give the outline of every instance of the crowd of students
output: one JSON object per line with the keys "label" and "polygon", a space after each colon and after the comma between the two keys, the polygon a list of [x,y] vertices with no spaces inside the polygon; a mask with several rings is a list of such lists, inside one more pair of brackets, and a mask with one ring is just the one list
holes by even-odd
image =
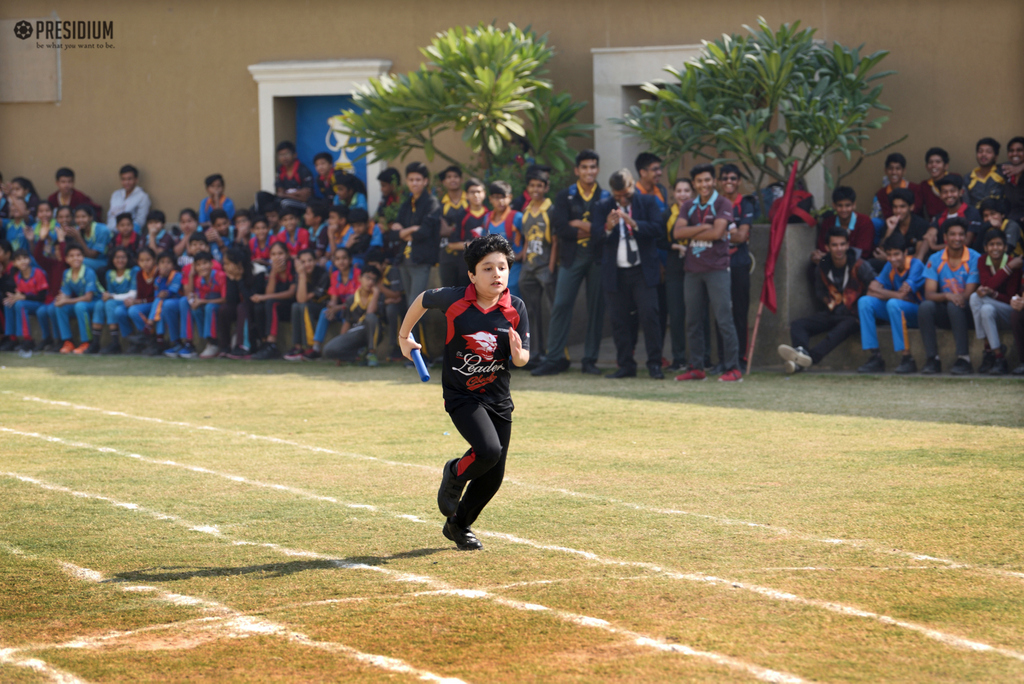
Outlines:
{"label": "crowd of students", "polygon": [[[740,381],[746,367],[751,259],[748,245],[751,225],[762,212],[757,197],[740,193],[741,175],[736,165],[697,165],[668,192],[660,158],[643,152],[632,169],[616,170],[602,189],[598,154],[586,149],[575,157],[575,183],[552,192],[549,168],[529,166],[525,192],[517,197],[505,181],[484,183],[452,165],[435,176],[420,162],[379,174],[382,201],[371,215],[361,179],[335,167],[328,152],[316,156],[313,172],[299,161],[290,142],[278,145],[275,193],[259,193],[252,208],[236,208],[219,173],[207,177],[199,210],[183,209],[174,224],[152,206],[133,165],[120,168],[121,189],[112,194],[104,224],[101,207],[74,187],[74,173],[65,167],[56,172],[57,191],[44,200],[23,176],[0,184],[4,239],[0,239],[5,351],[107,354],[302,361],[324,357],[373,365],[386,329],[390,361],[403,361],[395,336],[407,303],[427,289],[435,268],[442,287],[469,284],[463,253],[469,241],[487,234],[505,235],[516,255],[508,286],[527,305],[531,326],[531,373],[552,376],[570,368],[567,344],[578,292],[586,284],[586,332],[581,371],[594,376],[607,305],[619,367],[606,378],[636,377],[635,349],[643,329],[646,371],[658,380],[669,370],[682,382],[717,374],[721,381]],[[935,147],[925,155],[930,177],[918,185],[903,178],[907,160],[895,153],[886,159],[886,183],[874,197],[872,217],[856,213],[852,188],[835,188],[832,210],[819,219],[803,214],[819,231],[810,266],[822,311],[791,323],[793,343],[779,348],[789,373],[809,368],[859,329],[868,358],[862,372],[883,371],[876,324],[890,323],[895,350],[904,354],[897,373],[917,372],[906,341],[908,328],[920,327],[927,355],[922,372],[941,372],[935,328],[952,329],[958,351],[951,373],[970,373],[968,329],[986,341],[982,372],[1010,373],[999,332],[1011,327],[1024,360],[1024,296],[1021,291],[1024,137],[1010,141],[1007,165],[997,166],[1000,143],[987,138],[977,144],[977,168],[965,177],[950,173],[948,153]],[[712,319],[717,339],[718,365],[712,368]],[[291,340],[281,339],[280,322],[290,322]],[[30,318],[36,317],[43,338],[33,339]],[[663,355],[663,342],[670,332],[670,353]],[[826,338],[812,347],[810,337],[824,333]]]}

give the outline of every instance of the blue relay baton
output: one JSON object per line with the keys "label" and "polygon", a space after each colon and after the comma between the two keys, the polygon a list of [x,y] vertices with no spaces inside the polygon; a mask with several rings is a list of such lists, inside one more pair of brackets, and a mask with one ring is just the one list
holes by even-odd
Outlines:
{"label": "blue relay baton", "polygon": [[[430,379],[429,371],[424,361],[420,349],[415,349],[411,351],[411,356],[416,369],[420,377],[423,382],[428,382]],[[409,339],[415,342],[415,338],[410,334]]]}

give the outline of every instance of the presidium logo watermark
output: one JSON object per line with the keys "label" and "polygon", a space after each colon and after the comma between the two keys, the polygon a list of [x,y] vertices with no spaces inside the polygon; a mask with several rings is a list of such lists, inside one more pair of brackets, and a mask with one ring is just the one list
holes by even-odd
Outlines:
{"label": "presidium logo watermark", "polygon": [[114,41],[114,21],[52,20],[38,20],[34,22],[23,20],[16,23],[14,27],[15,36],[23,41],[35,37],[37,48],[70,50],[75,49],[115,49],[115,44],[109,41]]}

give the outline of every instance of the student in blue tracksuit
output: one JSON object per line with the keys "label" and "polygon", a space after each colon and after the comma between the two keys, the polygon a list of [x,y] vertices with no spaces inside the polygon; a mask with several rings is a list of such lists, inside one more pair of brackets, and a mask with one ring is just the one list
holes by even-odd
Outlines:
{"label": "student in blue tracksuit", "polygon": [[[97,296],[93,314],[93,331],[91,344],[86,353],[92,354],[101,353],[107,355],[121,353],[121,336],[127,337],[131,332],[128,311],[124,302],[136,296],[136,280],[139,269],[132,265],[129,251],[123,247],[116,247],[111,258],[111,269],[107,271],[105,290]],[[106,347],[100,350],[100,341],[104,324],[108,326],[112,342]]]}
{"label": "student in blue tracksuit", "polygon": [[[179,338],[180,308],[183,302],[182,295],[183,280],[180,272],[175,269],[176,258],[172,252],[165,252],[159,255],[157,262],[157,276],[154,282],[154,299],[147,318],[155,327],[157,337],[166,332],[168,346],[172,346]],[[164,352],[158,343],[155,343],[143,353],[154,356]]]}
{"label": "student in blue tracksuit", "polygon": [[[80,245],[73,243],[65,248],[66,260],[68,267],[63,276],[61,291],[53,302],[60,337],[63,343],[59,353],[66,354],[83,354],[88,349],[91,331],[90,317],[93,307],[92,301],[99,295],[97,279],[92,269],[84,263],[84,252]],[[77,347],[73,344],[70,323],[72,311],[76,317],[78,324],[80,343]]]}
{"label": "student in blue tracksuit", "polygon": [[918,310],[921,301],[925,267],[923,263],[908,253],[906,240],[902,233],[896,231],[885,240],[882,246],[888,260],[881,272],[869,285],[867,294],[858,300],[858,305],[863,350],[870,352],[870,359],[857,370],[862,373],[876,373],[885,371],[885,363],[880,354],[877,327],[877,321],[888,321],[891,326],[894,351],[902,354],[902,361],[895,371],[899,374],[913,373],[918,370],[906,340],[908,328],[918,328]]}

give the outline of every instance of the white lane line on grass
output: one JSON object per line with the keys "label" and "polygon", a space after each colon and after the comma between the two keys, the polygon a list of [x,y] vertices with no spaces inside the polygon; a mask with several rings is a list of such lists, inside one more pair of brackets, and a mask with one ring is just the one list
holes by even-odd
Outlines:
{"label": "white lane line on grass", "polygon": [[0,647],[0,665],[8,665],[30,669],[44,676],[56,684],[88,684],[85,680],[65,671],[60,670],[37,658],[29,658],[17,656],[21,649]]}
{"label": "white lane line on grass", "polygon": [[[506,533],[477,530],[478,536],[497,539],[542,550],[573,555],[604,565],[639,568],[658,573],[668,578],[742,589],[774,600],[796,603],[848,616],[864,618],[917,632],[941,643],[958,648],[982,652],[992,652],[1024,662],[1024,653],[993,646],[936,630],[889,616],[834,602],[807,598],[771,588],[694,572],[685,572],[642,561],[628,561],[606,558],[592,552],[559,545],[544,544]],[[159,465],[194,468],[170,461],[160,461],[106,447],[98,447],[79,442],[67,442],[58,438],[13,430],[0,426],[0,430],[24,436],[39,438],[80,448],[91,448],[105,453],[125,455]],[[274,544],[262,543],[262,547],[273,548],[286,555],[330,560],[312,552],[290,550]],[[283,486],[269,486],[273,489],[283,489],[302,496],[311,496],[323,501],[321,496]],[[131,511],[134,505],[115,501],[105,497],[95,497]],[[54,485],[52,488],[79,496],[90,496]],[[40,483],[30,478],[14,474],[7,474],[27,482]],[[234,479],[228,476],[203,468],[200,472]],[[204,532],[206,526],[192,525],[191,530]],[[411,518],[384,511],[392,517],[402,519]],[[375,566],[363,566],[364,570],[384,570]],[[236,542],[234,544],[249,544],[253,542]],[[417,577],[403,581],[419,581]],[[255,485],[255,481],[242,480]],[[173,516],[165,519],[176,520]],[[218,536],[220,531],[213,528]],[[267,486],[260,482],[258,486]]]}
{"label": "white lane line on grass", "polygon": [[[609,503],[642,512],[667,516],[696,518],[728,526],[755,528],[807,542],[831,545],[843,545],[869,552],[909,558],[913,560],[939,563],[954,568],[971,569],[993,574],[1024,579],[1024,573],[968,564],[945,558],[899,549],[870,540],[858,540],[835,538],[823,538],[764,523],[741,520],[677,509],[654,507],[633,503],[610,497],[527,483],[506,477],[504,483],[547,493],[556,493],[571,497]],[[377,462],[389,465],[421,469],[436,473],[437,467],[394,461],[352,452],[343,452],[327,448],[308,445],[300,442],[242,431],[137,415],[33,396],[21,395],[23,401],[82,411],[89,411],[111,416],[178,427],[230,434],[319,453]],[[1,390],[2,394],[19,395],[9,390]],[[414,516],[408,516],[415,521],[422,522]]]}
{"label": "white lane line on grass", "polygon": [[[129,585],[121,587],[124,591],[138,592],[153,592],[153,599],[181,606],[195,606],[222,616],[213,620],[203,620],[201,626],[229,638],[244,638],[255,635],[279,636],[292,643],[315,649],[343,655],[360,663],[390,672],[413,676],[421,680],[441,684],[466,684],[458,678],[440,676],[428,671],[416,668],[397,658],[363,652],[341,643],[320,641],[267,619],[246,614],[221,603],[197,597],[188,596],[160,590],[153,587]],[[95,648],[110,640],[165,627],[162,625],[129,632],[118,632],[98,637],[80,638],[66,644],[46,646],[40,648]],[[110,582],[98,571],[81,567],[65,561],[57,561],[58,565],[73,578],[92,583]],[[5,655],[13,656],[13,652],[26,649],[7,649],[10,653],[0,652],[0,663]],[[82,680],[73,679],[57,681],[78,682]],[[186,623],[195,624],[201,622],[193,620]],[[55,487],[53,491],[62,491]]]}
{"label": "white lane line on grass", "polygon": [[[427,576],[395,571],[388,568],[347,561],[310,551],[292,549],[275,543],[256,542],[243,540],[229,540],[221,533],[217,538],[238,546],[255,546],[271,549],[288,557],[300,557],[324,561],[339,569],[365,570],[380,573],[392,581],[421,583],[433,588],[428,594],[440,594],[470,599],[484,599],[520,611],[541,611],[573,624],[601,629],[610,633],[629,637],[639,646],[698,658],[748,674],[762,681],[785,684],[802,684],[805,680],[795,675],[770,669],[722,654],[698,650],[685,645],[668,643],[664,640],[616,627],[602,619],[548,608],[542,605],[515,601],[484,590],[455,588],[443,581]],[[112,504],[120,510],[143,513],[162,521],[178,522],[188,525],[190,530],[199,531],[206,526],[184,523],[180,518],[139,506],[127,508],[109,497],[82,492],[15,473],[0,474],[51,491],[68,493],[79,498],[90,498]],[[127,590],[146,591],[151,587],[135,587]],[[221,605],[202,599],[196,600],[212,605]],[[79,577],[84,579],[87,575],[79,572]]]}

